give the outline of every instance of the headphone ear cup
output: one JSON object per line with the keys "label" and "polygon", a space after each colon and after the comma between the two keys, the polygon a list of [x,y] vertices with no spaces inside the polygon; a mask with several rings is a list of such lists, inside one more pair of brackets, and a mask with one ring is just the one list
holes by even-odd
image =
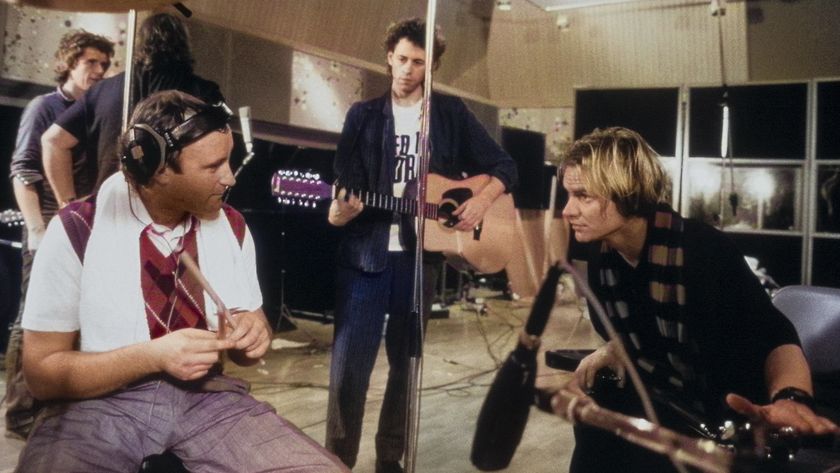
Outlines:
{"label": "headphone ear cup", "polygon": [[129,141],[121,158],[121,162],[137,183],[141,185],[146,185],[160,168],[166,151],[164,139],[148,125],[139,124],[132,126],[128,133]]}

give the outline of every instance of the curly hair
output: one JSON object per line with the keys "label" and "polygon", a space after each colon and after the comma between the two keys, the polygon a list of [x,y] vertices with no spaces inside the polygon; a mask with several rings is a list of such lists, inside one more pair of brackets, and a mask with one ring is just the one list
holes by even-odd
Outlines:
{"label": "curly hair", "polygon": [[172,66],[191,69],[194,61],[190,47],[190,40],[188,32],[182,21],[178,18],[167,13],[160,13],[148,17],[141,25],[137,50],[135,52],[135,63],[144,69],[148,69]]}
{"label": "curly hair", "polygon": [[77,30],[66,33],[61,39],[57,50],[55,54],[56,64],[54,70],[56,74],[55,79],[58,84],[63,84],[68,80],[71,70],[75,68],[78,62],[79,58],[83,55],[86,48],[93,48],[105,54],[110,58],[114,56],[114,43],[104,36],[97,35],[83,30]]}
{"label": "curly hair", "polygon": [[[425,49],[426,24],[424,19],[415,17],[392,23],[387,29],[385,38],[383,42],[383,47],[386,53],[393,52],[396,46],[401,39],[405,38],[415,45]],[[446,49],[446,41],[442,34],[439,26],[435,26],[435,32],[433,58],[433,70],[438,68],[440,64],[440,59]],[[390,67],[386,67],[389,78],[391,75]]]}
{"label": "curly hair", "polygon": [[670,181],[661,164],[658,155],[642,136],[630,129],[619,127],[611,127],[604,129],[597,129],[574,142],[565,154],[560,172],[570,167],[579,167],[582,179],[587,190],[591,193],[605,198],[614,202],[620,215],[625,217],[638,216],[646,216],[655,210],[658,203],[668,202]]}

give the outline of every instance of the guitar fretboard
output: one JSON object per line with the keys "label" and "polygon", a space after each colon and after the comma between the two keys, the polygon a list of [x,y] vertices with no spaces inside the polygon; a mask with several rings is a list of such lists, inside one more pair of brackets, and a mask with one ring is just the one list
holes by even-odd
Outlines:
{"label": "guitar fretboard", "polygon": [[[394,211],[403,214],[413,216],[417,216],[417,201],[414,199],[405,198],[365,191],[353,190],[352,194],[357,196],[361,200],[364,205],[386,210]],[[424,207],[424,218],[437,219],[439,206],[437,204],[427,202]]]}

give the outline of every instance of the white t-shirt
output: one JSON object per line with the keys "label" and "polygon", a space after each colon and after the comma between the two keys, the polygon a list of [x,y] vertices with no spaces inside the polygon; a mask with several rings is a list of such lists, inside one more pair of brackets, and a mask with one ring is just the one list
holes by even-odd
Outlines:
{"label": "white t-shirt", "polygon": [[[101,235],[112,250],[95,256],[90,253],[95,250],[94,235],[99,227],[110,228],[106,222],[100,221],[100,208],[96,214],[83,268],[59,217],[51,220],[34,262],[21,325],[26,330],[49,332],[81,332],[81,351],[102,352],[149,340],[150,336],[142,300],[131,303],[140,287],[140,265],[122,264],[127,260],[140,261],[140,234],[151,219],[139,198],[131,194],[131,208],[119,208],[119,212],[133,212],[128,220],[138,221],[137,225],[124,230],[129,238],[119,238],[115,235]],[[248,229],[240,249],[225,215],[221,211],[218,219],[198,221],[198,235],[199,261],[205,276],[227,305],[253,311],[262,305],[262,298],[256,274],[254,242]],[[164,256],[178,245],[181,236],[189,229],[189,225],[180,225],[172,230],[155,225],[158,235],[150,235],[152,241]],[[205,292],[205,307],[209,326],[215,326],[215,306]],[[94,270],[97,259],[114,260],[113,267],[105,263],[100,271]],[[128,184],[118,182],[122,175],[116,173],[117,181],[107,180],[102,188]],[[228,257],[219,253],[233,254],[234,263],[226,261]],[[216,258],[201,258],[201,254],[217,254]],[[85,296],[85,291],[93,291],[102,295]],[[104,201],[101,190],[96,207]],[[127,259],[123,253],[134,254]],[[95,273],[85,275],[86,270]],[[209,238],[214,241],[201,242]]]}
{"label": "white t-shirt", "polygon": [[[415,104],[408,106],[400,106],[392,102],[394,120],[396,157],[395,162],[393,189],[393,196],[403,197],[405,189],[407,183],[416,179],[418,162],[420,126],[422,99]],[[400,242],[398,221],[396,217],[390,228],[389,251],[401,251],[406,250]]]}

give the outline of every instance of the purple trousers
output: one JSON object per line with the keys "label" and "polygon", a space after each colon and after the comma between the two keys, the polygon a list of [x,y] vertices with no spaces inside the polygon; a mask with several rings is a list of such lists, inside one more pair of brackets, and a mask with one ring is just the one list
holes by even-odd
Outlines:
{"label": "purple trousers", "polygon": [[17,472],[110,472],[133,473],[138,471],[144,457],[169,450],[179,457],[190,472],[289,472],[312,473],[349,471],[339,460],[289,422],[278,416],[270,405],[256,400],[248,394],[246,384],[236,378],[218,377],[227,386],[225,391],[213,392],[191,390],[163,379],[142,382],[104,397],[68,403],[47,413],[37,423],[20,457]]}

